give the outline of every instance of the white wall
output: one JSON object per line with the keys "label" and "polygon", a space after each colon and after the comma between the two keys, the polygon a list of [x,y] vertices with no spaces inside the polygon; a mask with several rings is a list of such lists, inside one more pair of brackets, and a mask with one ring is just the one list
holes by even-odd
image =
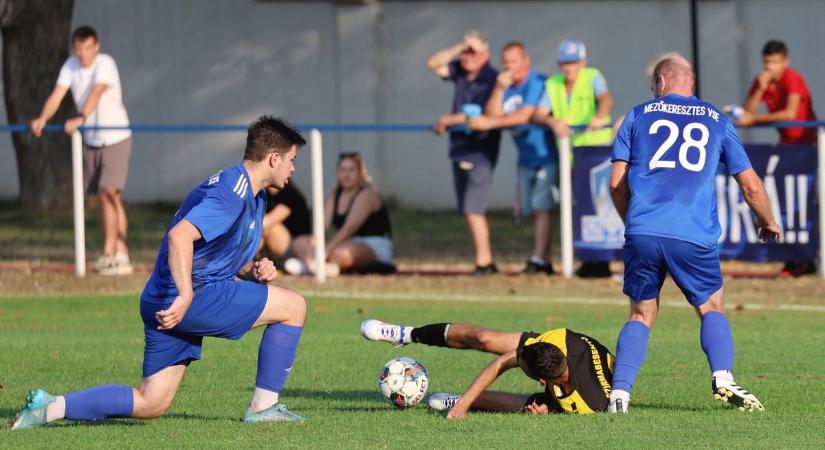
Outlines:
{"label": "white wall", "polygon": [[[465,30],[475,28],[486,32],[495,50],[508,40],[522,40],[531,52],[535,67],[547,73],[555,72],[554,52],[561,39],[576,38],[586,41],[591,64],[604,72],[615,98],[617,116],[649,96],[643,68],[658,54],[672,49],[690,55],[688,1],[420,2],[388,2],[366,5],[340,4],[329,2],[261,2],[249,0],[76,0],[73,25],[89,24],[98,29],[104,51],[113,55],[119,64],[127,108],[133,123],[248,123],[263,113],[282,115],[295,123],[431,122],[450,107],[453,87],[430,74],[423,63],[431,53],[458,40]],[[718,104],[741,102],[752,76],[759,70],[761,44],[773,37],[784,39],[790,47],[792,62],[806,77],[817,101],[825,94],[825,65],[815,47],[825,40],[825,29],[817,24],[825,14],[825,2],[805,0],[785,1],[700,1],[701,75],[703,98]],[[325,137],[327,184],[331,183],[336,154],[342,150],[361,149],[382,191],[403,204],[434,208],[450,207],[454,204],[446,138],[424,133],[363,134],[329,132]],[[209,173],[240,160],[244,133],[158,134],[136,134],[128,185],[124,195],[129,200],[178,199]],[[515,180],[515,149],[505,133],[492,198],[495,206],[510,206]],[[10,137],[0,135],[0,198],[18,195],[16,171]],[[309,188],[308,152],[300,157],[295,181],[303,188]],[[750,139],[775,141],[774,131],[748,133]]]}

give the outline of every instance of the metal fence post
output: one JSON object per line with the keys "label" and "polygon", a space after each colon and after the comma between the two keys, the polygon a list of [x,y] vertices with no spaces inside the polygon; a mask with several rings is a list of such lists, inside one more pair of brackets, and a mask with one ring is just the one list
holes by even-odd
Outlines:
{"label": "metal fence post", "polygon": [[75,263],[75,272],[78,277],[84,277],[86,272],[85,231],[84,191],[83,190],[82,140],[80,131],[75,131],[72,135],[71,139],[72,147],[72,172],[74,227]]}
{"label": "metal fence post", "polygon": [[326,281],[326,263],[324,209],[323,174],[322,149],[322,135],[318,129],[311,129],[310,134],[311,164],[312,190],[312,200],[313,232],[315,248],[315,282],[322,283]]}
{"label": "metal fence post", "polygon": [[563,137],[559,139],[559,168],[560,176],[559,180],[560,188],[560,226],[562,269],[562,275],[566,278],[571,278],[573,275],[573,234],[572,211],[572,181],[571,146],[569,137]]}

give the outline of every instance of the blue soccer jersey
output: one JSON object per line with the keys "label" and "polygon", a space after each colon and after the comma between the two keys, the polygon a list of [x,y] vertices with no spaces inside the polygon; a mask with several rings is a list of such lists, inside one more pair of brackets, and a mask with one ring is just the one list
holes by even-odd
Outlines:
{"label": "blue soccer jersey", "polygon": [[[518,150],[518,163],[520,167],[534,168],[553,163],[557,163],[558,156],[555,144],[555,138],[549,129],[542,127],[531,125],[511,128],[511,133]],[[509,115],[525,107],[538,107],[546,97],[544,85],[547,77],[531,69],[526,79],[522,84],[508,87],[503,94],[502,107],[503,113]]]}
{"label": "blue soccer jersey", "polygon": [[144,296],[173,299],[178,293],[169,268],[168,231],[183,219],[187,220],[200,231],[202,238],[195,242],[192,266],[192,282],[195,289],[204,284],[234,278],[239,270],[253,258],[261,239],[263,217],[266,203],[266,189],[254,196],[247,172],[242,163],[214,174],[188,194],[173,219],[162,242],[153,272],[144,289]]}
{"label": "blue soccer jersey", "polygon": [[752,166],[732,124],[716,107],[695,97],[685,97],[671,94],[638,105],[627,114],[614,142],[612,159],[629,162],[628,182],[631,194],[626,220],[626,235],[648,235],[679,239],[706,247],[715,246],[721,234],[716,205],[715,178],[719,161],[724,164],[729,175],[737,174]]}

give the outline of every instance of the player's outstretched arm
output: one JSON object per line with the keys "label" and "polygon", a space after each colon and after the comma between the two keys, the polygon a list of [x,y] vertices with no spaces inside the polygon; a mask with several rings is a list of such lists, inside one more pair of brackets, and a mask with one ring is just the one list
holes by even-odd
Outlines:
{"label": "player's outstretched arm", "polygon": [[201,238],[201,233],[192,223],[185,219],[176,224],[168,233],[169,259],[169,268],[178,291],[178,295],[169,308],[156,312],[156,318],[160,325],[158,329],[169,330],[181,322],[192,301],[193,294],[192,283],[192,269],[194,242]]}
{"label": "player's outstretched arm", "polygon": [[475,379],[467,390],[450,410],[447,415],[447,419],[458,419],[465,418],[470,408],[478,397],[503,373],[513,368],[518,367],[518,363],[516,355],[516,349],[512,351],[502,354],[485,367],[479,375]]}
{"label": "player's outstretched arm", "polygon": [[757,224],[759,227],[759,239],[766,243],[771,237],[780,242],[782,238],[782,231],[780,226],[775,221],[770,206],[768,197],[760,178],[752,168],[748,168],[742,172],[738,173],[734,177],[743,193],[743,197],[753,211],[757,218]]}

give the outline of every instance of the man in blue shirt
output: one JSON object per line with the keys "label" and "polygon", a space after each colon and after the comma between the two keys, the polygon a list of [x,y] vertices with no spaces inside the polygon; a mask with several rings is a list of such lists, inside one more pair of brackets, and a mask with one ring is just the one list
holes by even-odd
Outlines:
{"label": "man in blue shirt", "polygon": [[[200,358],[203,337],[208,336],[237,340],[253,327],[266,326],[259,349],[258,368],[253,398],[243,421],[248,422],[304,420],[278,403],[278,394],[291,370],[306,315],[305,300],[294,291],[269,285],[276,275],[275,267],[267,258],[251,263],[260,241],[267,187],[283,188],[294,170],[293,162],[299,147],[305,144],[303,137],[285,121],[264,115],[249,127],[243,162],[214,174],[190,192],[175,215],[163,240],[153,272],[141,295],[140,310],[144,325],[145,343],[142,384],[137,388],[119,385],[105,385],[55,398],[40,388],[30,392],[26,405],[13,422],[13,429],[31,428],[61,419],[97,421],[112,417],[155,418],[164,414],[171,406],[189,363]],[[237,280],[236,276],[247,268],[245,278],[252,281]]]}
{"label": "man in blue shirt", "polygon": [[683,58],[671,57],[659,62],[655,67],[651,87],[656,98],[635,107],[626,115],[615,140],[612,159],[611,192],[616,209],[626,224],[624,253],[625,269],[624,293],[631,299],[631,313],[618,338],[609,412],[626,412],[633,383],[646,355],[649,333],[657,316],[660,290],[665,278],[669,274],[701,318],[701,346],[707,357],[712,375],[713,398],[730,403],[741,410],[760,411],[765,409],[755,396],[735,383],[733,376],[734,345],[730,325],[724,313],[723,282],[720,269],[718,243],[721,233],[716,207],[715,177],[720,161],[739,184],[746,201],[756,216],[760,240],[781,239],[781,230],[773,218],[766,193],[760,179],[753,169],[733,126],[716,107],[693,96],[694,75],[692,66]]}
{"label": "man in blue shirt", "polygon": [[429,69],[438,76],[455,84],[455,92],[451,113],[441,116],[432,129],[439,136],[451,128],[449,156],[452,162],[454,181],[459,213],[463,214],[467,222],[474,245],[475,265],[474,275],[489,275],[497,272],[497,268],[493,261],[486,213],[494,168],[498,159],[500,131],[473,132],[455,128],[466,124],[468,117],[481,114],[482,109],[489,99],[496,81],[497,71],[489,65],[489,45],[480,32],[471,31],[456,45],[440,50],[431,56],[427,63]]}
{"label": "man in blue shirt", "polygon": [[467,120],[470,128],[476,131],[484,131],[496,128],[511,128],[511,133],[518,150],[518,185],[520,213],[525,216],[532,216],[534,225],[534,250],[524,269],[524,273],[540,273],[553,274],[553,269],[550,260],[550,211],[556,206],[553,192],[558,180],[558,155],[553,134],[548,129],[538,126],[527,126],[538,107],[547,101],[544,87],[546,76],[532,70],[530,56],[521,42],[510,42],[502,48],[501,56],[503,71],[498,75],[496,86],[487,102],[483,116],[472,117]]}

